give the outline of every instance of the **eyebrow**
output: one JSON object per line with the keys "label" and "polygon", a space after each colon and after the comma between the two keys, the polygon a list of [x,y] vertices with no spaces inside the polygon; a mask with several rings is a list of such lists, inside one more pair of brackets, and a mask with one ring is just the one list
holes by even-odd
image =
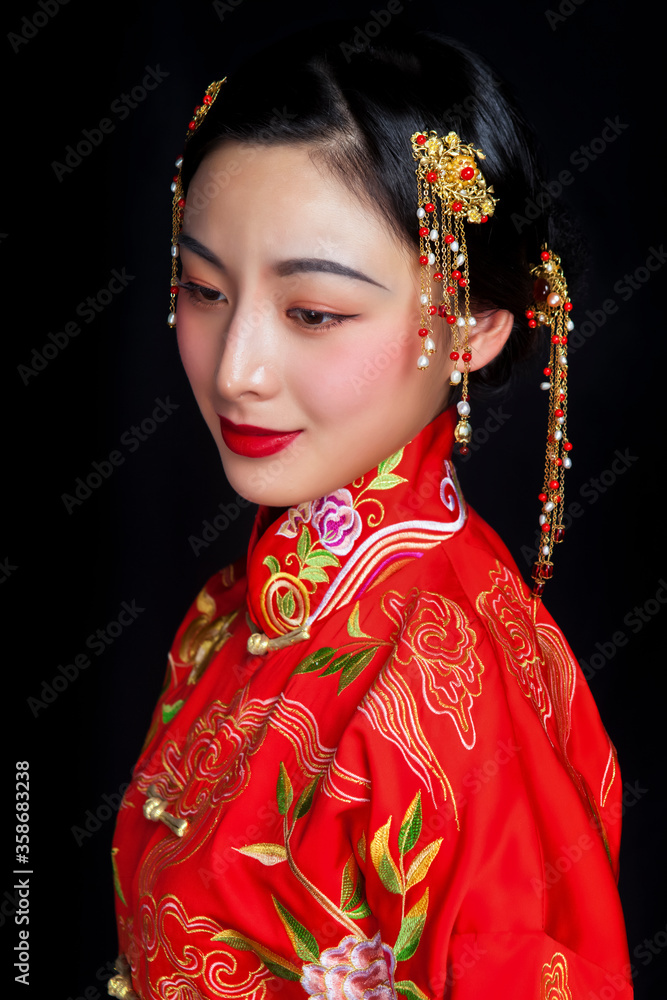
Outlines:
{"label": "eyebrow", "polygon": [[[388,288],[362,272],[336,261],[319,258],[296,258],[279,262],[274,265],[275,273],[280,277],[290,276],[299,273],[327,273],[346,277],[366,282],[387,291]],[[182,232],[178,241],[180,246],[190,250],[223,272],[227,270],[222,261],[208,248],[197,239]]]}

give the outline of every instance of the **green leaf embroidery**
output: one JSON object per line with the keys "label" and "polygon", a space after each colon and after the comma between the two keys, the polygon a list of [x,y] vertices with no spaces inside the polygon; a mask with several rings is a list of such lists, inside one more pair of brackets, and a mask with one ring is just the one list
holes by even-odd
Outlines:
{"label": "green leaf embroidery", "polygon": [[398,844],[401,855],[403,855],[413,847],[418,839],[420,834],[422,825],[421,794],[419,789],[416,795],[405,814],[399,833]]}
{"label": "green leaf embroidery", "polygon": [[417,904],[407,913],[403,919],[397,940],[394,946],[394,950],[397,962],[411,957],[415,952],[419,943],[426,919],[428,902],[428,888]]}
{"label": "green leaf embroidery", "polygon": [[351,910],[346,911],[352,919],[357,920],[372,915],[372,912],[366,902],[362,901],[359,906]]}
{"label": "green leaf embroidery", "polygon": [[357,866],[354,854],[352,854],[348,860],[344,868],[341,887],[341,896],[340,909],[349,914],[352,919],[361,919],[372,914],[364,898],[364,878]]}
{"label": "green leaf embroidery", "polygon": [[395,991],[402,994],[408,998],[408,1000],[428,1000],[428,998],[410,979],[405,981],[400,981],[395,983]]}
{"label": "green leaf embroidery", "polygon": [[271,843],[255,843],[239,848],[233,848],[235,851],[254,858],[267,866],[272,866],[287,860],[287,855],[285,847],[283,845]]}
{"label": "green leaf embroidery", "polygon": [[294,615],[295,607],[295,600],[292,592],[288,591],[283,597],[282,608],[282,612],[285,618],[290,618]]}
{"label": "green leaf embroidery", "polygon": [[302,970],[273,952],[261,944],[246,937],[238,931],[231,929],[225,929],[211,939],[215,941],[220,941],[239,950],[251,951],[257,955],[271,972],[281,978],[293,981],[300,981],[302,974]]}
{"label": "green leaf embroidery", "polygon": [[323,568],[316,566],[304,566],[299,573],[299,579],[309,580],[316,583],[322,582],[327,583],[329,579],[327,573]]}
{"label": "green leaf embroidery", "polygon": [[327,676],[336,673],[344,667],[346,666],[352,654],[348,653],[344,653],[335,658],[327,668],[320,676]]}
{"label": "green leaf embroidery", "polygon": [[307,555],[305,562],[309,565],[324,567],[322,566],[340,566],[340,560],[332,553],[325,550],[311,550]]}
{"label": "green leaf embroidery", "polygon": [[173,719],[185,702],[181,699],[172,704],[162,704],[162,719],[163,723],[167,723]]}
{"label": "green leaf embroidery", "polygon": [[333,656],[336,651],[333,647],[323,647],[306,657],[298,664],[293,673],[298,674],[312,672],[319,669]]}
{"label": "green leaf embroidery", "polygon": [[308,528],[304,525],[302,525],[301,531],[297,547],[297,553],[300,563],[304,563],[311,547],[310,534]]}
{"label": "green leaf embroidery", "polygon": [[425,877],[440,848],[443,838],[440,838],[423,849],[412,862],[406,876],[406,885],[407,889],[411,888]]}
{"label": "green leaf embroidery", "polygon": [[272,895],[272,900],[297,955],[305,961],[319,963],[319,949],[316,941],[312,934]]}
{"label": "green leaf embroidery", "polygon": [[267,566],[272,574],[277,574],[280,570],[280,565],[278,561],[274,556],[269,555],[263,560],[263,564]]}
{"label": "green leaf embroidery", "polygon": [[359,855],[364,862],[366,859],[366,837],[363,831],[357,844],[357,848]]}
{"label": "green leaf embroidery", "polygon": [[401,449],[382,462],[378,466],[378,474],[382,475],[390,472],[397,467],[401,460],[404,452],[404,448]]}
{"label": "green leaf embroidery", "polygon": [[357,638],[373,638],[360,628],[359,621],[359,602],[357,602],[354,607],[349,617],[347,625],[348,634],[352,637]]}
{"label": "green leaf embroidery", "polygon": [[363,670],[371,661],[380,646],[374,646],[355,654],[350,657],[349,662],[345,665],[340,678],[338,688],[338,695],[350,684],[356,679]]}
{"label": "green leaf embroidery", "polygon": [[385,490],[390,489],[402,482],[407,482],[406,478],[391,474],[377,475],[369,485],[368,490]]}
{"label": "green leaf embroidery", "polygon": [[389,835],[392,819],[391,816],[386,823],[376,831],[370,846],[371,859],[383,884],[388,891],[397,894],[402,895],[401,875],[391,856],[388,844]]}
{"label": "green leaf embroidery", "polygon": [[116,859],[116,855],[120,849],[114,847],[111,851],[114,887],[122,903],[127,906],[127,904],[122,889]]}
{"label": "green leaf embroidery", "polygon": [[282,761],[280,763],[279,774],[277,784],[277,801],[280,815],[286,815],[290,807],[293,800],[293,791],[291,782]]}
{"label": "green leaf embroidery", "polygon": [[294,812],[294,819],[298,819],[305,815],[311,808],[315,789],[319,780],[319,777],[312,780],[302,791],[297,801]]}

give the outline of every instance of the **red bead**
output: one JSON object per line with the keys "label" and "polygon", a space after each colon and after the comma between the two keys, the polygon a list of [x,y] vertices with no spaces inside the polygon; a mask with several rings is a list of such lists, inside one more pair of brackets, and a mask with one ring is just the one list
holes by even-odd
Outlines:
{"label": "red bead", "polygon": [[446,290],[448,294],[452,295],[456,293],[456,288],[453,286],[447,286]]}
{"label": "red bead", "polygon": [[429,335],[430,331],[426,328],[420,328],[418,331],[418,335],[421,337],[425,337]]}
{"label": "red bead", "polygon": [[556,344],[560,343],[560,339],[557,335],[553,334],[551,338],[551,343]]}
{"label": "red bead", "polygon": [[420,255],[419,260],[420,264],[423,265],[427,265],[428,263],[428,256],[426,255]]}
{"label": "red bead", "polygon": [[196,114],[201,108],[200,104],[199,106],[198,104],[193,110],[193,115],[197,115]]}
{"label": "red bead", "polygon": [[543,278],[538,278],[534,280],[533,289],[533,301],[538,304],[545,303],[550,292],[550,287],[548,281]]}
{"label": "red bead", "polygon": [[564,416],[564,412],[562,409],[558,408],[554,411],[554,415],[558,418]]}
{"label": "red bead", "polygon": [[546,494],[545,493],[541,493],[537,496],[541,503],[542,502],[546,502],[548,498]]}
{"label": "red bead", "polygon": [[459,287],[464,288],[466,287],[467,283],[466,279],[460,279],[458,282]]}
{"label": "red bead", "polygon": [[554,459],[554,464],[560,467],[563,463],[561,458],[556,458],[558,459]]}
{"label": "red bead", "polygon": [[472,356],[470,352],[467,351],[462,353],[462,360],[466,363],[470,362],[472,358]]}
{"label": "red bead", "polygon": [[456,316],[450,315],[449,314],[446,318],[446,322],[450,325],[454,325],[456,322]]}
{"label": "red bead", "polygon": [[462,278],[462,273],[458,270],[452,270],[451,275],[452,279],[457,281]]}
{"label": "red bead", "polygon": [[174,175],[172,179],[175,184],[178,180],[178,175]]}
{"label": "red bead", "polygon": [[553,576],[553,564],[549,563],[546,563],[541,565],[541,577],[545,579],[551,579]]}
{"label": "red bead", "polygon": [[194,121],[190,121],[190,122],[188,125],[188,129],[192,131],[193,130],[196,128],[196,124]]}
{"label": "red bead", "polygon": [[568,452],[572,450],[573,445],[569,442],[564,442],[563,447],[564,451]]}
{"label": "red bead", "polygon": [[186,203],[184,198],[182,198],[178,200],[178,204],[180,208],[184,208]]}
{"label": "red bead", "polygon": [[541,597],[543,593],[546,585],[542,582],[536,582],[533,586],[532,591],[532,595],[536,597]]}
{"label": "red bead", "polygon": [[547,367],[543,369],[543,374],[546,376],[550,376],[552,372],[551,368]]}
{"label": "red bead", "polygon": [[480,222],[482,223],[486,223],[488,220],[488,215],[484,214],[482,214],[480,218]]}
{"label": "red bead", "polygon": [[449,245],[453,242],[454,242],[455,238],[453,235],[449,234],[448,233],[445,237],[445,243]]}
{"label": "red bead", "polygon": [[438,308],[438,313],[440,317],[445,317],[447,314],[447,310],[445,305],[444,304],[440,304]]}
{"label": "red bead", "polygon": [[459,212],[462,210],[463,206],[461,202],[456,201],[452,203],[451,207],[451,211],[454,212]]}
{"label": "red bead", "polygon": [[427,310],[429,315],[435,315],[437,312],[437,307],[434,305],[430,305]]}
{"label": "red bead", "polygon": [[566,398],[565,393],[561,392],[560,394],[559,392],[559,399],[562,403]]}
{"label": "red bead", "polygon": [[550,525],[547,523],[541,525],[541,531],[544,533],[548,533],[550,530]]}
{"label": "red bead", "polygon": [[416,144],[420,145],[424,145],[426,143],[427,139],[426,135],[421,134],[417,136],[415,140]]}
{"label": "red bead", "polygon": [[542,251],[540,255],[541,259],[544,261],[548,261],[550,257],[550,253],[547,251]]}
{"label": "red bead", "polygon": [[553,480],[549,482],[549,489],[553,490],[557,489],[559,484],[557,480]]}
{"label": "red bead", "polygon": [[560,527],[556,529],[554,535],[554,540],[557,544],[562,541],[564,536],[564,528]]}
{"label": "red bead", "polygon": [[553,497],[553,499],[555,503],[560,503],[561,501],[561,496],[559,495]]}
{"label": "red bead", "polygon": [[424,207],[425,211],[431,213],[429,212],[433,212],[435,207],[433,203],[428,203],[424,205]]}
{"label": "red bead", "polygon": [[565,379],[567,376],[567,372],[563,370],[561,370],[559,374],[559,375],[561,379]]}
{"label": "red bead", "polygon": [[437,172],[435,171],[429,171],[426,176],[426,180],[430,183],[432,183],[436,181],[438,176]]}
{"label": "red bead", "polygon": [[178,286],[171,286],[171,288],[170,290],[172,295],[173,295],[177,294],[179,290]]}
{"label": "red bead", "polygon": [[423,237],[424,236],[428,236],[429,234],[429,228],[427,227],[420,227],[419,231],[419,235]]}
{"label": "red bead", "polygon": [[525,313],[526,318],[531,319],[535,316],[534,311],[530,309],[527,309]]}
{"label": "red bead", "polygon": [[561,344],[565,345],[568,341],[567,335],[563,335],[561,338]]}
{"label": "red bead", "polygon": [[573,309],[573,304],[569,301],[567,301],[564,305],[563,307],[565,311],[569,312]]}
{"label": "red bead", "polygon": [[551,434],[549,434],[547,439],[549,443],[554,441],[554,436]]}
{"label": "red bead", "polygon": [[460,173],[461,178],[465,180],[469,180],[473,178],[475,173],[474,169],[470,167],[465,167],[467,168],[462,169]]}
{"label": "red bead", "polygon": [[435,272],[433,275],[433,280],[438,281],[439,281],[443,280],[443,276],[442,272]]}
{"label": "red bead", "polygon": [[468,446],[466,445],[462,445],[459,450],[460,454],[464,455],[468,454],[469,450]]}
{"label": "red bead", "polygon": [[460,356],[458,351],[452,351],[450,354],[450,359],[454,361],[458,360]]}
{"label": "red bead", "polygon": [[205,95],[203,99],[203,103],[208,105],[212,104],[213,100],[213,98],[209,95]]}
{"label": "red bead", "polygon": [[531,319],[528,323],[529,328],[536,328],[537,326],[537,322],[535,319]]}

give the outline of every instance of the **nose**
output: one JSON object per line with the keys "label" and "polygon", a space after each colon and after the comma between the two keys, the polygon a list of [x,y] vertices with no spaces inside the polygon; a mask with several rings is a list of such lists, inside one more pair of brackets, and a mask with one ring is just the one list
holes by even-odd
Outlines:
{"label": "nose", "polygon": [[279,348],[280,336],[275,305],[266,298],[256,297],[251,301],[239,301],[231,317],[222,341],[216,376],[216,384],[218,391],[226,400],[231,401],[245,397],[269,398],[277,392],[280,384],[279,371]]}

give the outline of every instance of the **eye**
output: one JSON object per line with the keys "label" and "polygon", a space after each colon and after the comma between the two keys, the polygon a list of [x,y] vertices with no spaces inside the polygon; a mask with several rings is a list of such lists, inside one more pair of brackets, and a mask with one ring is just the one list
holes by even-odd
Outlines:
{"label": "eye", "polygon": [[325,328],[330,329],[339,325],[347,320],[355,318],[355,315],[347,315],[331,313],[307,309],[300,308],[288,310],[287,316],[294,318],[304,326],[311,328]]}
{"label": "eye", "polygon": [[177,283],[179,287],[186,292],[189,298],[197,304],[205,307],[220,304],[227,301],[226,296],[217,290],[192,282],[184,282],[179,280]]}

